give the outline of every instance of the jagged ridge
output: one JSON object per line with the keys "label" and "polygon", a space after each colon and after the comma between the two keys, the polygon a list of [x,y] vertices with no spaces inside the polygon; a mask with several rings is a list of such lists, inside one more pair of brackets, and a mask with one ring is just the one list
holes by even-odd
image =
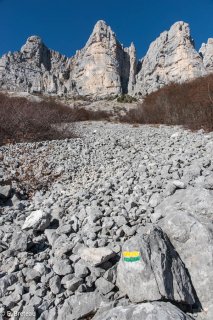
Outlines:
{"label": "jagged ridge", "polygon": [[137,61],[135,47],[133,42],[129,48],[124,48],[117,39],[115,34],[109,26],[101,19],[96,24],[90,37],[85,46],[82,50],[76,52],[75,56],[70,58],[64,56],[57,52],[47,48],[40,37],[34,36],[28,38],[26,43],[19,52],[5,54],[0,60],[0,85],[1,89],[13,91],[25,91],[33,93],[39,93],[63,95],[79,95],[97,97],[101,97],[114,96],[126,93],[136,96],[144,96],[171,82],[182,82],[205,75],[209,73],[213,72],[213,39],[209,39],[207,44],[203,44],[199,52],[196,51],[190,33],[189,25],[184,22],[177,22],[169,30],[164,32],[151,44],[147,53],[141,61]]}

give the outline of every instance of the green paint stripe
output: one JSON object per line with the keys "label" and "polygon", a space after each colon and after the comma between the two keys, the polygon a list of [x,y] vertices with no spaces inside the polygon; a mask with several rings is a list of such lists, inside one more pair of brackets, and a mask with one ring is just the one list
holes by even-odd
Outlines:
{"label": "green paint stripe", "polygon": [[127,262],[135,262],[140,260],[142,258],[139,256],[135,257],[128,257],[130,258],[124,257],[124,261]]}

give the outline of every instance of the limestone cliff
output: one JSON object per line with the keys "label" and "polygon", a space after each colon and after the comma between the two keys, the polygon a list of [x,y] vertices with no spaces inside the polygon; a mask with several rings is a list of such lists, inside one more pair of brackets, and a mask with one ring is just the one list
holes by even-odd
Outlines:
{"label": "limestone cliff", "polygon": [[153,42],[151,44],[147,53],[143,59],[141,69],[136,78],[136,84],[131,93],[135,95],[143,96],[150,93],[171,82],[183,82],[207,74],[201,57],[195,49],[193,41],[190,35],[189,24],[182,22],[177,22],[172,26],[170,30],[164,32]]}
{"label": "limestone cliff", "polygon": [[130,59],[129,50],[125,50],[116,38],[115,34],[103,20],[97,22],[91,35],[86,45],[82,50],[78,51],[74,59],[74,67],[71,73],[71,78],[75,81],[77,92],[81,95],[106,96],[117,95],[128,90],[129,75],[130,71]]}
{"label": "limestone cliff", "polygon": [[68,65],[69,61],[66,57],[55,51],[48,49],[42,41],[40,37],[36,36],[31,36],[19,52],[5,54],[0,60],[0,83],[1,89],[20,91],[25,91],[33,93],[62,94],[72,90],[69,81],[69,72]]}
{"label": "limestone cliff", "polygon": [[84,48],[76,52],[75,56],[68,58],[55,51],[48,48],[38,36],[33,36],[27,39],[26,44],[17,52],[5,54],[0,60],[0,90],[21,91],[33,93],[37,93],[74,96],[73,95],[89,96],[95,98],[103,98],[127,93],[136,96],[144,96],[171,82],[183,82],[213,72],[213,39],[209,39],[207,43],[202,45],[199,54],[195,49],[190,33],[189,25],[184,22],[177,22],[169,30],[162,33],[150,46],[147,53],[143,59],[138,62],[135,47],[133,42],[129,48],[124,48],[117,39],[115,34],[110,27],[104,21],[100,20],[96,24]]}

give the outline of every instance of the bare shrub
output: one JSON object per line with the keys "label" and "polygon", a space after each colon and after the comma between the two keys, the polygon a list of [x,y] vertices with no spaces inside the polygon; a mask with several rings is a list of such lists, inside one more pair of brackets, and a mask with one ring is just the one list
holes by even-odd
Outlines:
{"label": "bare shrub", "polygon": [[94,111],[88,110],[82,107],[78,108],[72,108],[55,101],[54,99],[46,99],[41,102],[34,102],[30,101],[25,98],[13,97],[8,97],[7,95],[0,93],[0,145],[8,143],[41,141],[44,140],[56,140],[75,137],[74,136],[71,124],[77,121],[100,120],[109,119],[109,113],[102,111]]}
{"label": "bare shrub", "polygon": [[24,98],[10,97],[0,93],[0,145],[4,144],[8,142],[25,142],[46,140],[50,140],[68,137],[72,138],[73,134],[71,131],[61,134],[53,125],[58,123],[71,122],[74,120],[69,108],[65,106],[56,103],[43,101],[41,102],[33,102]]}
{"label": "bare shrub", "polygon": [[133,123],[152,124],[182,125],[192,130],[203,129],[209,131],[213,131],[213,74],[206,77],[199,78],[193,81],[181,84],[171,84],[147,96],[142,104],[135,109],[128,112],[121,120],[122,121]]}

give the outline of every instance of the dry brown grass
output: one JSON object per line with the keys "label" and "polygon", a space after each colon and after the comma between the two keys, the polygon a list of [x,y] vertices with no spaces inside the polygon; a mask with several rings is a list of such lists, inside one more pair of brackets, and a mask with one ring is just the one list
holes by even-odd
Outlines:
{"label": "dry brown grass", "polygon": [[209,131],[213,131],[213,75],[208,75],[210,76],[200,78],[193,81],[182,84],[171,84],[151,94],[145,98],[144,102],[135,109],[128,112],[126,116],[120,120],[123,121],[132,123],[153,124],[182,125],[187,128],[194,130],[203,129]]}

